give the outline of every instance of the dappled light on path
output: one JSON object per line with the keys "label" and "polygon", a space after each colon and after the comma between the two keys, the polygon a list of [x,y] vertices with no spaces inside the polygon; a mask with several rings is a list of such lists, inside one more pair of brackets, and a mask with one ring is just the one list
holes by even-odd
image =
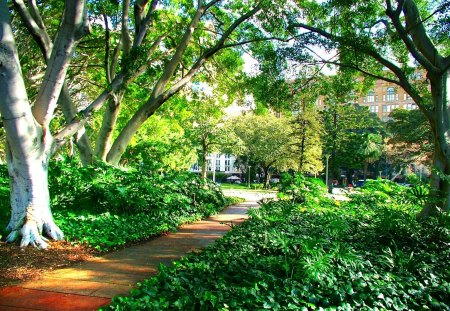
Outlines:
{"label": "dappled light on path", "polygon": [[78,264],[71,267],[46,273],[41,279],[24,283],[17,286],[0,288],[0,310],[17,310],[17,308],[30,308],[42,310],[92,310],[109,303],[112,297],[120,294],[125,296],[138,282],[157,274],[160,263],[168,265],[173,261],[189,253],[199,251],[227,233],[233,226],[243,222],[248,218],[247,213],[248,209],[258,207],[257,202],[263,198],[274,197],[274,193],[247,192],[239,190],[240,191],[224,191],[227,195],[245,197],[246,202],[226,208],[223,212],[207,219],[190,224],[183,225],[177,232],[169,234]]}

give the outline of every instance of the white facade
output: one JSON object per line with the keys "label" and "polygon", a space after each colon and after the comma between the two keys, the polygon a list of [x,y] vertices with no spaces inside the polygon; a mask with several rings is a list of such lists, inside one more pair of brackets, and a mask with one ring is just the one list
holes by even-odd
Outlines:
{"label": "white facade", "polygon": [[[235,167],[236,156],[229,154],[225,154],[213,153],[207,155],[207,161],[208,163],[207,168],[207,172],[214,172],[212,171],[219,172],[229,174],[239,174],[240,170]],[[197,163],[192,166],[191,171],[197,173],[201,172],[201,166]]]}

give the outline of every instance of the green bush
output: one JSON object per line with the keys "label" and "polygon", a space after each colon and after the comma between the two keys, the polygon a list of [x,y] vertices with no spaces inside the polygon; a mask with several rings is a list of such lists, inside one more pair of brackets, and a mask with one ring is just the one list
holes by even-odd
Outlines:
{"label": "green bush", "polygon": [[300,203],[305,202],[308,198],[313,199],[315,202],[317,198],[322,197],[327,193],[326,185],[320,179],[307,177],[301,174],[297,173],[293,175],[287,173],[283,173],[281,177],[279,187],[279,197],[282,199],[290,198],[294,202]]}
{"label": "green bush", "polygon": [[[231,202],[224,197],[218,185],[209,181],[205,181],[193,174],[187,173],[179,173],[167,174],[163,176],[133,169],[120,169],[101,163],[91,167],[80,167],[77,162],[67,159],[63,161],[52,162],[49,169],[49,187],[53,214],[56,222],[65,234],[67,240],[82,243],[101,251],[106,251],[120,247],[129,242],[135,241],[175,229],[182,224],[200,219],[216,213]],[[6,173],[0,170],[0,196],[3,211],[1,221],[6,225],[9,213],[9,181]]]}
{"label": "green bush", "polygon": [[[112,310],[365,310],[448,310],[450,306],[450,272],[448,266],[450,235],[450,215],[443,214],[423,222],[416,221],[417,207],[403,203],[388,195],[397,196],[396,190],[403,190],[390,183],[371,185],[373,192],[378,191],[368,199],[364,199],[368,191],[353,197],[352,201],[335,204],[318,198],[318,203],[311,204],[314,191],[306,180],[298,178],[294,190],[304,194],[305,201],[282,200],[264,203],[260,209],[253,210],[249,221],[235,228],[231,232],[201,253],[189,255],[169,267],[161,266],[159,275],[143,282],[127,297],[116,297],[108,308]],[[293,186],[284,187],[291,192]]]}

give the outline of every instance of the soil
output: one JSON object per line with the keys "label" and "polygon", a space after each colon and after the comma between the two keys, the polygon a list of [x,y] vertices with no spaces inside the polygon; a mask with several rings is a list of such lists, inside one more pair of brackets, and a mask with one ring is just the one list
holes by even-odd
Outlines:
{"label": "soil", "polygon": [[21,248],[16,244],[8,244],[4,242],[0,242],[0,287],[15,285],[25,281],[36,279],[42,276],[45,272],[61,268],[66,267],[77,262],[85,261],[98,255],[94,250],[78,245],[74,245],[65,241],[57,241],[55,242],[49,242],[50,244],[46,250],[42,250],[31,247]]}

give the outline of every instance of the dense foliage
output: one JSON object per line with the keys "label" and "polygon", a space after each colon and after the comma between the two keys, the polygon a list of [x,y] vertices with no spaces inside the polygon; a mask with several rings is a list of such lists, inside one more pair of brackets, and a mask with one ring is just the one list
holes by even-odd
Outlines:
{"label": "dense foliage", "polygon": [[[70,161],[57,161],[51,164],[49,178],[52,207],[55,220],[65,234],[67,240],[82,243],[101,251],[107,251],[121,246],[128,242],[136,241],[174,229],[184,223],[194,221],[218,212],[229,202],[223,195],[219,187],[215,184],[201,179],[189,173],[181,173],[161,175],[143,171],[118,169],[107,165],[100,165],[82,168]],[[1,188],[2,225],[6,225],[9,215],[9,199],[8,178],[6,168],[2,167]]]}
{"label": "dense foliage", "polygon": [[447,310],[450,306],[450,272],[447,265],[450,254],[450,217],[446,213],[421,223],[416,220],[415,214],[420,207],[407,202],[416,195],[405,188],[389,182],[371,182],[363,192],[353,195],[351,201],[336,201],[320,197],[326,191],[316,181],[297,176],[290,179],[293,184],[284,179],[282,187],[290,191],[285,199],[264,203],[261,208],[252,212],[250,220],[199,254],[190,255],[168,267],[162,266],[158,276],[145,281],[127,297],[117,297],[109,308],[116,310],[252,310],[268,309],[275,310],[430,310]]}

